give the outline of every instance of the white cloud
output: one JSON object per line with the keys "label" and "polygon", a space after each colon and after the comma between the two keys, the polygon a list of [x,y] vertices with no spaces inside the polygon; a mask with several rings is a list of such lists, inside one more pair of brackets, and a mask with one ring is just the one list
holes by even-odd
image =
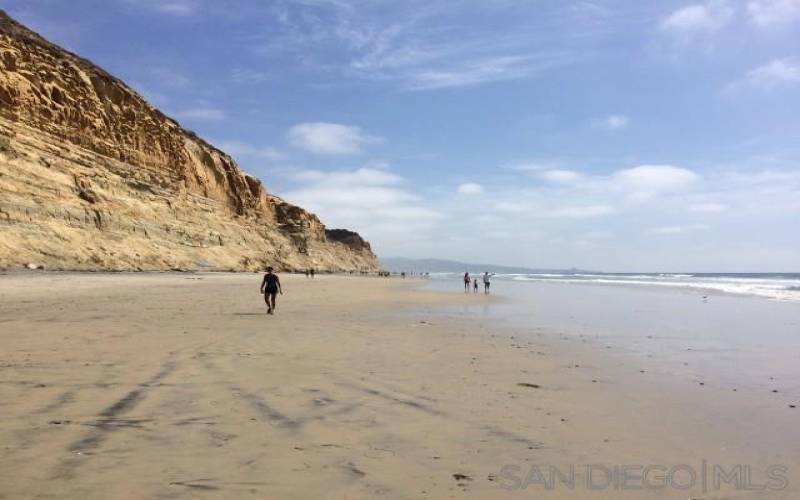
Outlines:
{"label": "white cloud", "polygon": [[[495,197],[499,200],[493,207],[497,212],[511,216],[549,218],[587,218],[613,215],[626,212],[634,207],[638,210],[659,206],[666,206],[702,186],[701,177],[691,170],[671,165],[642,165],[626,169],[617,170],[605,175],[589,175],[566,169],[541,169],[537,163],[528,168],[515,168],[514,170],[548,181],[532,187],[514,186],[497,193]],[[712,207],[708,205],[696,209],[710,211]],[[696,197],[697,204],[709,198]]]}
{"label": "white cloud", "polygon": [[800,19],[800,0],[754,0],[747,3],[747,10],[753,23],[760,28],[769,28],[774,26],[787,25],[796,22]]}
{"label": "white cloud", "polygon": [[628,126],[629,122],[629,118],[624,115],[615,114],[599,120],[595,120],[592,125],[596,128],[601,128],[611,130],[615,130],[624,128]]}
{"label": "white cloud", "polygon": [[573,206],[558,208],[548,213],[547,216],[554,217],[579,218],[589,218],[610,215],[616,212],[615,208],[609,205],[590,205],[586,206]]}
{"label": "white cloud", "polygon": [[535,161],[531,162],[519,163],[501,167],[502,168],[513,171],[520,172],[534,173],[546,170],[558,170],[559,168],[556,162],[540,162]]}
{"label": "white cloud", "polygon": [[692,212],[705,213],[720,213],[728,210],[728,206],[724,204],[713,202],[705,202],[703,203],[697,203],[689,205],[688,210]]}
{"label": "white cloud", "polygon": [[[494,210],[509,217],[522,217],[578,219],[624,214],[634,210],[651,210],[657,207],[665,207],[674,211],[676,200],[681,200],[681,209],[689,205],[685,198],[690,195],[697,204],[712,199],[711,195],[701,196],[698,192],[703,186],[701,177],[691,170],[669,165],[641,165],[631,168],[618,170],[602,175],[590,175],[567,169],[535,169],[532,173],[537,179],[543,179],[548,182],[529,185],[511,183],[505,190],[497,189],[492,197],[499,201],[492,206]],[[527,169],[518,169],[521,173],[530,175]],[[712,207],[698,207],[710,211]]]}
{"label": "white cloud", "polygon": [[588,240],[600,240],[607,239],[611,238],[615,236],[615,232],[608,230],[592,230],[594,231],[589,231],[583,234],[581,238]]}
{"label": "white cloud", "polygon": [[[331,185],[320,183],[313,184],[286,193],[286,198],[295,201],[301,206],[310,208],[314,211],[334,220],[340,219],[336,214],[347,214],[350,210],[355,209],[359,211],[358,218],[373,216],[381,211],[398,209],[398,204],[417,201],[417,197],[408,192],[393,188],[382,186],[351,184],[340,185],[340,189],[336,189]],[[418,207],[402,207],[405,209]]]}
{"label": "white cloud", "polygon": [[714,177],[713,184],[718,192],[714,194],[714,199],[721,203],[736,207],[738,212],[748,213],[754,216],[762,216],[769,214],[770,218],[791,217],[797,217],[800,212],[800,170],[760,170],[752,168],[722,172]]}
{"label": "white cloud", "polygon": [[409,237],[409,231],[423,231],[431,228],[442,218],[442,214],[428,207],[420,196],[405,187],[406,181],[402,176],[387,170],[363,167],[353,170],[324,171],[318,170],[297,170],[286,172],[287,177],[297,186],[281,195],[286,199],[316,213],[328,227],[345,227],[358,231],[373,242],[378,250],[381,243],[399,244]]}
{"label": "white cloud", "polygon": [[215,121],[224,120],[227,116],[223,110],[215,108],[205,107],[199,107],[197,108],[185,109],[174,112],[173,115],[180,120],[199,121]]}
{"label": "white cloud", "polygon": [[463,183],[458,186],[457,190],[459,194],[466,195],[475,195],[480,194],[484,192],[484,188],[482,185],[475,183]]}
{"label": "white cloud", "polygon": [[633,198],[645,199],[658,194],[679,191],[690,187],[700,179],[699,175],[688,169],[667,165],[642,165],[636,167],[617,171],[611,177],[612,183],[618,187],[630,192]]}
{"label": "white cloud", "polygon": [[273,147],[256,147],[249,144],[238,141],[220,141],[219,148],[232,156],[241,158],[246,157],[269,161],[277,161],[285,158],[285,155]]}
{"label": "white cloud", "polygon": [[581,202],[581,195],[571,196],[551,188],[533,192],[525,190],[508,190],[499,197],[503,199],[492,206],[493,210],[504,215],[504,219],[508,221],[509,217],[520,218],[511,224],[511,228],[526,225],[531,218],[548,219],[577,219],[601,217],[617,213],[617,209],[609,203],[586,204]]}
{"label": "white cloud", "polygon": [[[470,255],[486,255],[492,260],[513,261],[523,255],[533,255],[538,266],[546,259],[567,266],[626,269],[631,270],[631,266],[670,268],[691,267],[710,269],[718,265],[728,246],[740,244],[735,236],[752,230],[767,236],[770,228],[784,228],[800,215],[800,170],[761,170],[752,165],[743,165],[740,170],[705,168],[702,176],[688,169],[669,165],[647,165],[592,174],[582,169],[580,179],[568,184],[540,182],[541,174],[554,168],[541,169],[536,163],[532,170],[499,168],[495,177],[487,171],[481,181],[491,186],[492,196],[484,203],[476,203],[474,198],[445,195],[454,188],[433,189],[442,195],[434,199],[403,202],[404,205],[430,207],[445,218],[430,226],[432,230],[419,232],[420,238],[413,246],[431,254],[457,255],[461,250]],[[492,245],[465,245],[476,232],[491,238]],[[783,231],[776,237],[787,243],[774,244],[787,251],[796,239]],[[383,244],[390,236],[384,236],[376,246],[377,252],[385,252]],[[404,184],[386,187],[405,188]]]}
{"label": "white cloud", "polygon": [[293,126],[289,131],[287,135],[289,142],[295,147],[318,154],[359,154],[365,144],[377,142],[379,138],[366,135],[359,127],[325,122],[314,122],[312,123],[303,123]]}
{"label": "white cloud", "polygon": [[300,170],[292,172],[288,176],[301,186],[285,194],[286,198],[298,202],[303,206],[311,207],[322,212],[333,211],[347,211],[351,209],[358,209],[364,218],[369,218],[378,210],[394,210],[410,208],[398,205],[419,201],[419,197],[411,192],[398,187],[405,181],[399,175],[389,172],[367,168],[362,168],[351,171],[340,171]]}
{"label": "white cloud", "polygon": [[[520,214],[532,212],[532,209],[527,202],[516,201],[502,201],[498,202],[494,205],[494,209],[499,212],[506,214]],[[509,196],[503,196],[507,200],[513,200],[515,199]]]}
{"label": "white cloud", "polygon": [[334,185],[377,186],[393,186],[403,183],[404,179],[400,176],[384,169],[378,169],[370,167],[366,167],[350,171],[339,171],[327,172],[319,170],[302,170],[291,172],[289,174],[294,180],[303,182],[314,183],[325,182]]}
{"label": "white cloud", "polygon": [[123,0],[124,3],[131,6],[147,9],[157,13],[179,17],[185,17],[195,15],[199,7],[197,0]]}
{"label": "white cloud", "polygon": [[647,230],[647,234],[666,235],[671,235],[684,234],[699,231],[704,231],[710,229],[709,225],[701,224],[689,224],[685,225],[665,226],[652,228]]}
{"label": "white cloud", "polygon": [[581,174],[572,170],[554,169],[552,170],[545,170],[539,174],[541,178],[549,182],[559,184],[570,184],[578,181],[582,179]]}
{"label": "white cloud", "polygon": [[676,37],[679,42],[688,43],[700,38],[712,36],[724,28],[733,19],[734,9],[724,0],[712,0],[705,3],[689,5],[675,11],[661,21],[660,26],[662,30]]}
{"label": "white cloud", "polygon": [[786,85],[796,84],[800,84],[800,63],[791,59],[775,59],[766,64],[753,69],[748,72],[743,81],[738,82],[735,86],[739,86],[743,84],[754,87],[767,90]]}
{"label": "white cloud", "polygon": [[193,15],[196,10],[196,5],[194,2],[186,0],[172,0],[170,1],[164,1],[159,3],[156,7],[158,11],[163,13],[180,16],[186,16]]}

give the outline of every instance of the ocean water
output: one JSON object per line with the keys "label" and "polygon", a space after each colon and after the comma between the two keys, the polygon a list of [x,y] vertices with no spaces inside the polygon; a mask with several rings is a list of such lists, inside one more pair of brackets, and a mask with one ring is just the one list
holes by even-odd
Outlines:
{"label": "ocean water", "polygon": [[[661,273],[609,273],[587,274],[574,273],[554,274],[542,273],[538,274],[497,274],[491,279],[500,281],[541,282],[606,285],[611,286],[664,287],[696,290],[700,292],[755,296],[773,300],[800,302],[800,273],[699,273],[683,274]],[[432,273],[431,278],[438,280],[450,280],[457,279],[462,275],[451,273]],[[476,271],[474,277],[480,277]]]}
{"label": "ocean water", "polygon": [[[520,337],[535,341],[538,335],[551,335],[597,347],[599,352],[622,356],[621,363],[644,363],[651,369],[696,380],[716,381],[729,387],[759,387],[765,390],[780,381],[782,390],[800,400],[800,288],[800,274],[604,274],[582,275],[566,274],[526,275],[498,275],[493,277],[491,300],[473,292],[466,304],[434,312],[441,318],[452,317],[482,324],[486,330],[498,325],[510,328]],[[460,273],[432,274],[425,287],[451,293],[464,294]]]}

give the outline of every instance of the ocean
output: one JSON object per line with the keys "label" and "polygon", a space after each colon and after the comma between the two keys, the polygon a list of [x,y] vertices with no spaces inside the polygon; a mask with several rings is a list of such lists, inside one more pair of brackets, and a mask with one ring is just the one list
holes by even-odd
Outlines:
{"label": "ocean", "polygon": [[[614,273],[576,274],[568,273],[558,274],[539,273],[535,274],[497,274],[491,279],[501,281],[570,283],[616,286],[661,287],[695,290],[702,292],[755,296],[773,300],[800,302],[800,273],[688,273],[684,274],[670,273]],[[431,273],[432,278],[438,280],[447,280],[458,279],[462,274],[450,273]],[[481,272],[470,273],[475,277],[480,277]]]}
{"label": "ocean", "polygon": [[[432,312],[434,316],[455,318],[479,323],[490,329],[494,326],[510,327],[520,338],[535,341],[539,335],[552,335],[594,346],[604,353],[622,356],[621,363],[647,362],[649,369],[731,387],[758,387],[766,391],[778,380],[795,398],[800,398],[800,311],[800,273],[776,274],[757,273],[737,274],[687,273],[554,274],[499,274],[492,277],[492,298],[484,298],[482,284],[477,295],[472,292],[466,304]],[[462,274],[436,272],[425,285],[429,289],[463,294]]]}

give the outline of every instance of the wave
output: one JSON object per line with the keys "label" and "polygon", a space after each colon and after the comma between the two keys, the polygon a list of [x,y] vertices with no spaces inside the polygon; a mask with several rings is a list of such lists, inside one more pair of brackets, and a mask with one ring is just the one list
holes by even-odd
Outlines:
{"label": "wave", "polygon": [[680,288],[711,292],[762,297],[774,300],[800,302],[800,275],[777,275],[773,276],[741,275],[719,275],[707,276],[692,274],[675,274],[669,273],[647,274],[542,274],[536,274],[499,276],[495,278],[506,279],[522,282],[546,282],[630,286],[640,286]]}

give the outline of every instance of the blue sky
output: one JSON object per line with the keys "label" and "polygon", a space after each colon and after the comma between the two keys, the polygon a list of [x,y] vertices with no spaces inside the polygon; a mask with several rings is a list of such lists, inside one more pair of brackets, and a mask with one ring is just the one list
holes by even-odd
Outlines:
{"label": "blue sky", "polygon": [[540,267],[581,267],[605,270],[722,271],[800,271],[800,0],[495,0],[273,0],[0,0],[0,7],[50,39],[90,59],[129,83],[157,106],[238,159],[242,168],[261,177],[270,191],[317,213],[329,227],[349,227],[362,233],[381,256],[435,257]]}

